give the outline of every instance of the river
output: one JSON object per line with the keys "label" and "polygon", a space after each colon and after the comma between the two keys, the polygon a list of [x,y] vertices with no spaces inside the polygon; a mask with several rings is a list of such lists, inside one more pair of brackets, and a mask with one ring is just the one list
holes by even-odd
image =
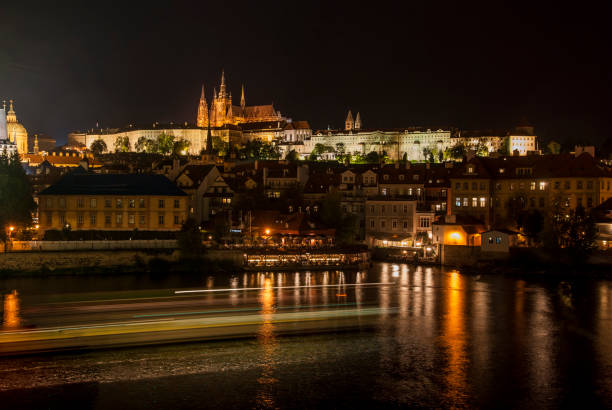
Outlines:
{"label": "river", "polygon": [[[13,278],[0,280],[3,297],[3,334],[68,323],[101,322],[136,317],[136,309],[146,309],[148,316],[190,315],[212,309],[256,310],[255,314],[264,318],[249,337],[106,349],[90,349],[0,357],[0,402],[6,408],[234,408],[289,408],[498,407],[505,408],[612,407],[612,281],[595,279],[544,280],[485,275],[466,275],[454,270],[381,263],[363,272],[287,272],[238,274],[234,277],[120,276],[51,276],[44,278]],[[378,309],[368,320],[358,315],[349,325],[322,326],[290,332],[281,331],[281,324],[265,319],[285,309],[316,311],[340,306],[344,309]],[[174,301],[176,291],[201,289],[204,293],[164,306],[151,298]],[[117,301],[134,301],[132,305],[108,315],[108,302],[117,307]]]}

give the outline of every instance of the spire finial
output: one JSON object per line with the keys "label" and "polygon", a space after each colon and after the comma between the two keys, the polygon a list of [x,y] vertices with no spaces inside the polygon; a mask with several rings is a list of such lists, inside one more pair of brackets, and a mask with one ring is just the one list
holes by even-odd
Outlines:
{"label": "spire finial", "polygon": [[9,112],[10,112],[14,111],[13,104],[14,102],[11,98],[9,101]]}
{"label": "spire finial", "polygon": [[205,100],[205,91],[204,84],[202,84],[201,93],[201,100]]}

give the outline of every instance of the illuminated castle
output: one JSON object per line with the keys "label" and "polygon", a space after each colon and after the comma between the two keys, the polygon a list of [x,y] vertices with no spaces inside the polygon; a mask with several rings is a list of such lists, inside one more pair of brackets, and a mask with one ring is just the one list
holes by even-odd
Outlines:
{"label": "illuminated castle", "polygon": [[202,86],[201,98],[199,103],[196,123],[198,127],[207,127],[209,118],[211,127],[221,127],[228,124],[235,125],[243,123],[251,123],[260,122],[279,121],[283,119],[280,112],[276,111],[272,105],[246,106],[244,86],[242,88],[240,106],[232,105],[232,94],[227,92],[226,87],[224,72],[222,72],[221,81],[218,95],[215,87],[212,102],[210,108],[206,101],[204,86]]}

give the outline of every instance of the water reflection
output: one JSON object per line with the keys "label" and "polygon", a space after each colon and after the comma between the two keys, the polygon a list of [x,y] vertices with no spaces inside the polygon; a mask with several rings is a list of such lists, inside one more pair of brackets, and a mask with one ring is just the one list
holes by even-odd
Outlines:
{"label": "water reflection", "polygon": [[446,283],[446,294],[441,339],[446,352],[446,368],[444,373],[445,379],[444,400],[452,407],[464,407],[467,396],[467,366],[465,326],[464,303],[465,292],[462,285],[464,281],[463,277],[456,271],[452,271],[445,279]]}
{"label": "water reflection", "polygon": [[3,329],[14,329],[20,327],[21,323],[20,314],[20,303],[18,293],[15,289],[11,293],[4,295],[4,302],[3,325]]}
{"label": "water reflection", "polygon": [[264,287],[260,294],[260,302],[262,306],[261,314],[263,317],[263,322],[258,332],[257,339],[263,350],[262,365],[262,372],[257,380],[258,386],[258,390],[256,396],[256,407],[261,408],[276,408],[275,397],[275,387],[279,380],[274,377],[275,365],[275,357],[277,346],[277,341],[274,332],[274,326],[272,322],[272,316],[275,310],[274,299],[274,293],[272,280],[268,277],[264,277],[263,283]]}

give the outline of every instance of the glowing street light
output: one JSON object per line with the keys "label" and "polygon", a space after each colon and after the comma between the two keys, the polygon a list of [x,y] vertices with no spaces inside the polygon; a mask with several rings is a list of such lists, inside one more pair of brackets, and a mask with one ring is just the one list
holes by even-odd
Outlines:
{"label": "glowing street light", "polygon": [[271,232],[269,228],[266,228],[265,230],[265,234],[268,235],[270,235],[270,231]]}
{"label": "glowing street light", "polygon": [[10,226],[9,228],[10,232],[13,232],[15,228],[13,227],[15,226]]}

